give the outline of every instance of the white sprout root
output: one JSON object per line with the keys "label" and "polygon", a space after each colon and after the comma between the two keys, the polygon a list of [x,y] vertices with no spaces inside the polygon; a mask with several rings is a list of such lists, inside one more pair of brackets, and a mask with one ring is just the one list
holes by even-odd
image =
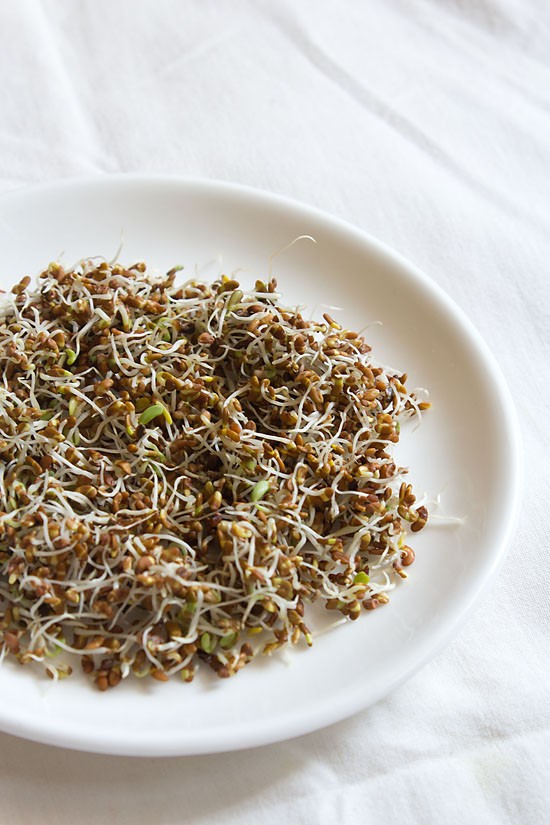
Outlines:
{"label": "white sprout root", "polygon": [[89,259],[68,270],[54,262],[40,276],[36,289],[26,277],[15,286],[0,318],[0,658],[8,653],[23,663],[44,661],[48,675],[56,680],[69,674],[75,654],[101,690],[115,685],[131,674],[165,680],[177,673],[190,682],[201,659],[221,677],[231,676],[260,651],[268,653],[303,639],[312,644],[305,611],[314,599],[351,620],[383,603],[415,555],[405,543],[407,526],[416,532],[426,524],[427,508],[418,505],[390,451],[399,438],[400,421],[430,406],[405,388],[406,375],[372,364],[365,340],[325,315],[321,322],[306,321],[296,309],[281,306],[274,279],[245,293],[237,282],[224,276],[216,282],[175,284],[177,267],[162,278],[149,277],[142,262],[130,267]]}

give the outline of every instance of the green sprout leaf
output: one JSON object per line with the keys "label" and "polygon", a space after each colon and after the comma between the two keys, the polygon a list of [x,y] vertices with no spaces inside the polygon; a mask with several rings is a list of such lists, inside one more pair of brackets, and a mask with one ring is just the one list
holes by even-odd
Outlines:
{"label": "green sprout leaf", "polygon": [[159,416],[163,416],[168,424],[172,424],[172,418],[167,408],[162,403],[157,403],[147,407],[138,418],[139,424],[146,425]]}
{"label": "green sprout leaf", "polygon": [[251,492],[250,499],[253,502],[257,502],[261,500],[266,494],[269,490],[269,483],[265,480],[261,480],[256,483]]}

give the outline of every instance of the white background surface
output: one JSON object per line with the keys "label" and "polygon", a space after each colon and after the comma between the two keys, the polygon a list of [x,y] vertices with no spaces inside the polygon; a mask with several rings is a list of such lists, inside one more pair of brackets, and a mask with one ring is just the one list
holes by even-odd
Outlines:
{"label": "white background surface", "polygon": [[550,816],[550,707],[548,550],[550,355],[550,6],[541,0],[385,0],[381,2],[109,2],[27,2],[0,4],[0,190],[63,177],[123,171],[171,172],[246,182],[307,201],[363,227],[412,259],[449,292],[475,322],[498,358],[516,398],[523,430],[526,473],[524,504],[516,538],[493,589],[456,641],[404,686],[374,708],[330,729],[287,743],[238,754],[182,759],[136,760],[74,754],[0,735],[0,821],[12,824],[81,822],[140,823],[371,823],[544,823]]}

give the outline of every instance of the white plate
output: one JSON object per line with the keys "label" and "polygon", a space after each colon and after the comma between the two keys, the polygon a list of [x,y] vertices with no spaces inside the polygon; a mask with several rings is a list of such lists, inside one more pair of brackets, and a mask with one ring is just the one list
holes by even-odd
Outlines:
{"label": "white plate", "polygon": [[123,240],[122,261],[142,259],[164,270],[182,262],[191,274],[197,264],[206,279],[222,271],[242,270],[239,276],[245,284],[268,273],[270,256],[302,233],[314,236],[318,242],[301,241],[273,260],[273,269],[286,301],[304,303],[322,313],[324,305],[341,306],[340,316],[351,329],[377,321],[366,334],[378,359],[410,373],[410,386],[429,387],[433,408],[418,428],[405,430],[397,452],[399,463],[410,464],[415,490],[434,498],[441,491],[444,513],[466,517],[462,526],[430,526],[411,541],[418,554],[408,579],[394,592],[390,605],[318,637],[312,649],[292,652],[289,664],[279,658],[257,661],[229,681],[204,674],[189,686],[177,679],[165,684],[130,681],[102,695],[79,676],[55,684],[28,668],[6,661],[0,671],[0,728],[23,737],[76,749],[128,755],[162,755],[216,752],[269,743],[317,729],[348,716],[381,698],[433,656],[464,620],[504,554],[517,509],[519,482],[518,429],[509,395],[499,370],[479,335],[457,306],[428,278],[394,252],[358,230],[313,209],[253,189],[213,182],[167,178],[113,177],[20,191],[0,198],[0,287],[9,286],[25,274],[34,274],[63,251],[67,264],[96,253],[111,258]]}

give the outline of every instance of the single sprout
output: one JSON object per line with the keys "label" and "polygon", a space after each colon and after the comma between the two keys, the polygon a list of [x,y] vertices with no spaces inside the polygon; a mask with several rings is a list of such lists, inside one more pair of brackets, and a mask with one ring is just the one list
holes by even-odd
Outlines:
{"label": "single sprout", "polygon": [[232,294],[227,304],[228,311],[234,307],[242,301],[243,297],[243,292],[237,288]]}
{"label": "single sprout", "polygon": [[73,350],[67,347],[66,352],[66,364],[70,366],[74,364],[77,358],[77,353]]}
{"label": "single sprout", "polygon": [[261,500],[266,494],[270,488],[269,482],[264,479],[257,482],[254,486],[251,492],[250,497],[251,502],[257,502]]}
{"label": "single sprout", "polygon": [[172,424],[172,418],[166,407],[163,404],[157,403],[146,408],[141,414],[138,419],[139,424],[145,425],[149,424],[152,420],[161,415],[164,417],[168,424]]}
{"label": "single sprout", "polygon": [[203,651],[208,654],[212,653],[216,647],[217,641],[216,637],[207,632],[202,634],[200,641],[200,646]]}
{"label": "single sprout", "polygon": [[229,649],[233,647],[238,639],[238,635],[237,631],[232,633],[228,634],[222,638],[220,642],[220,646],[224,649]]}
{"label": "single sprout", "polygon": [[182,610],[183,614],[192,615],[195,611],[197,606],[197,602],[186,602],[183,607]]}
{"label": "single sprout", "polygon": [[370,582],[370,578],[368,574],[367,575],[364,571],[360,571],[355,575],[354,580],[354,584],[362,584],[366,585]]}

